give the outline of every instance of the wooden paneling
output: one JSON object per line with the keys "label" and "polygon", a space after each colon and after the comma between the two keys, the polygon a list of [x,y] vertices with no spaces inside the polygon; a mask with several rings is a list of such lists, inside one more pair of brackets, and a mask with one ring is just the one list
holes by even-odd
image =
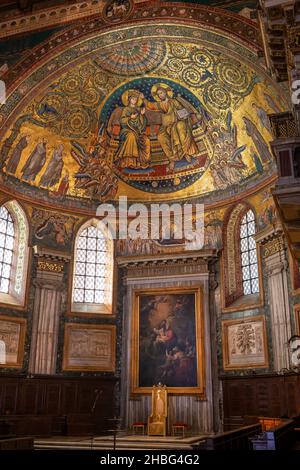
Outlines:
{"label": "wooden paneling", "polygon": [[300,377],[296,376],[292,377],[287,377],[286,382],[286,392],[289,399],[288,398],[287,405],[287,416],[298,416],[300,413],[300,396],[299,398],[300,392],[300,388],[299,390],[300,384]]}
{"label": "wooden paneling", "polygon": [[19,394],[18,393],[18,383],[16,382],[11,382],[5,383],[4,381],[3,385],[2,398],[0,406],[0,413],[3,414],[15,414],[17,411],[17,402]]}
{"label": "wooden paneling", "polygon": [[91,410],[95,396],[94,395],[94,390],[92,390],[87,386],[84,385],[79,388],[78,399],[78,412],[81,413],[85,414],[91,412]]}
{"label": "wooden paneling", "polygon": [[0,376],[0,422],[5,430],[9,428],[9,432],[18,436],[33,435],[45,436],[54,433],[73,433],[77,435],[88,433],[100,432],[109,427],[109,420],[114,414],[114,394],[115,378],[57,377],[36,377],[30,378],[6,376]]}
{"label": "wooden paneling", "polygon": [[200,448],[206,450],[252,450],[252,446],[250,440],[250,438],[255,436],[261,432],[261,424],[255,424],[240,428],[240,429],[217,434],[218,435],[207,438]]}
{"label": "wooden paneling", "polygon": [[25,382],[22,387],[20,398],[18,402],[16,414],[30,414],[32,415],[37,414],[37,405],[39,384],[35,383]]}
{"label": "wooden paneling", "polygon": [[223,384],[224,420],[225,426],[230,427],[234,427],[235,423],[239,424],[247,422],[248,417],[254,416],[279,417],[287,417],[292,418],[300,415],[300,375],[296,374],[286,375],[287,376],[268,375],[257,377],[240,377],[222,378]]}
{"label": "wooden paneling", "polygon": [[76,412],[77,392],[77,386],[73,386],[75,385],[71,383],[64,383],[63,387],[62,388],[62,406],[65,411],[66,414],[71,414]]}
{"label": "wooden paneling", "polygon": [[59,415],[60,413],[61,405],[60,401],[61,393],[61,388],[62,390],[61,384],[49,384],[47,388],[46,386],[45,401],[45,412],[46,414]]}
{"label": "wooden paneling", "polygon": [[23,450],[33,450],[34,448],[34,443],[33,438],[13,438],[15,439],[0,440],[0,451],[4,450],[8,451]]}

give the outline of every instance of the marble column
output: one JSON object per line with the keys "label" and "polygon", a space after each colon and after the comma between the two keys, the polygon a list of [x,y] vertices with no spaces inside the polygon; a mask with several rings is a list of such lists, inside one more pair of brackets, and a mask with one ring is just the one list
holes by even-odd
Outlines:
{"label": "marble column", "polygon": [[287,251],[284,236],[281,229],[273,228],[260,236],[256,236],[256,240],[261,243],[263,250],[263,255],[265,266],[265,273],[267,277],[269,302],[271,323],[271,328],[273,352],[273,362],[274,370],[278,372],[284,369],[290,369],[290,357],[288,345],[288,341],[291,336],[291,321],[288,288],[288,266]]}
{"label": "marble column", "polygon": [[63,281],[65,263],[68,259],[54,254],[48,251],[36,250],[37,262],[37,273],[36,277],[33,281],[35,288],[35,294],[33,314],[32,336],[29,365],[29,373],[34,374],[55,374],[56,368],[58,338],[59,326],[59,320],[65,287]]}

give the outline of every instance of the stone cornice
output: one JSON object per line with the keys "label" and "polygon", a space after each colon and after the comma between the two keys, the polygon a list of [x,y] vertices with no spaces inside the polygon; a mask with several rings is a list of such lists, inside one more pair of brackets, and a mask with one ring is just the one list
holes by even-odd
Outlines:
{"label": "stone cornice", "polygon": [[169,2],[145,1],[134,0],[130,14],[118,22],[109,22],[104,16],[102,11],[105,4],[104,0],[87,0],[81,2],[44,9],[29,13],[23,14],[9,18],[0,21],[0,39],[61,25],[74,23],[81,24],[84,18],[84,22],[94,19],[100,20],[102,26],[111,27],[130,22],[149,20],[182,21],[189,23],[202,22],[206,27],[210,26],[225,31],[233,36],[237,36],[242,40],[248,42],[255,48],[261,49],[261,42],[258,28],[255,22],[241,16],[222,9],[205,5],[173,3]]}
{"label": "stone cornice", "polygon": [[268,226],[262,230],[256,233],[254,237],[255,241],[262,244],[262,245],[280,236],[282,236],[283,232],[283,228],[280,222],[276,222],[273,224]]}
{"label": "stone cornice", "polygon": [[178,254],[164,254],[144,256],[126,257],[117,257],[117,263],[120,267],[149,266],[158,266],[180,264],[186,264],[191,263],[195,264],[199,263],[205,263],[210,260],[217,258],[218,255],[216,250],[200,250],[202,251],[189,252]]}
{"label": "stone cornice", "polygon": [[67,5],[57,5],[51,8],[47,8],[23,14],[9,16],[0,22],[0,38],[10,37],[18,34],[31,32],[42,29],[66,24],[99,15],[104,5],[104,0],[88,0]]}
{"label": "stone cornice", "polygon": [[50,261],[56,262],[60,261],[61,262],[69,262],[71,258],[71,255],[60,251],[35,245],[34,247],[33,245],[33,252],[35,257],[37,257],[42,260],[45,261],[52,262]]}

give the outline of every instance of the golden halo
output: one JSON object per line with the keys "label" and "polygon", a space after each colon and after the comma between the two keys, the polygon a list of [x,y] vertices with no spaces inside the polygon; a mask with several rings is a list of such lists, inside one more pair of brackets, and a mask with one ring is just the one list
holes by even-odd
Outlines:
{"label": "golden halo", "polygon": [[127,90],[123,93],[121,98],[124,105],[124,106],[128,106],[129,104],[129,98],[132,96],[136,96],[138,99],[136,106],[140,107],[141,106],[143,101],[141,97],[141,93],[137,90],[133,89],[128,89],[130,90]]}
{"label": "golden halo", "polygon": [[173,96],[173,92],[169,85],[168,85],[164,83],[156,83],[158,84],[154,84],[151,89],[151,93],[153,97],[156,101],[161,101],[157,94],[158,89],[164,89],[166,92],[169,98],[172,98]]}

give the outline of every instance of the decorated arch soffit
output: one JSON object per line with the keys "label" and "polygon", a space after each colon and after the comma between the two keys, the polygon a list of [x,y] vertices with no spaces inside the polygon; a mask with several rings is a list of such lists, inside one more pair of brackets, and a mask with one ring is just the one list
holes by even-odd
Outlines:
{"label": "decorated arch soffit", "polygon": [[125,194],[130,200],[151,201],[189,199],[195,197],[208,203],[223,203],[234,195],[257,190],[257,186],[267,185],[274,175],[275,167],[269,145],[272,135],[267,115],[287,108],[279,90],[259,65],[256,49],[234,36],[211,27],[169,22],[147,22],[112,27],[55,52],[25,74],[0,110],[0,121],[2,186],[25,198],[50,204],[89,209],[97,206],[100,201],[113,200]]}

